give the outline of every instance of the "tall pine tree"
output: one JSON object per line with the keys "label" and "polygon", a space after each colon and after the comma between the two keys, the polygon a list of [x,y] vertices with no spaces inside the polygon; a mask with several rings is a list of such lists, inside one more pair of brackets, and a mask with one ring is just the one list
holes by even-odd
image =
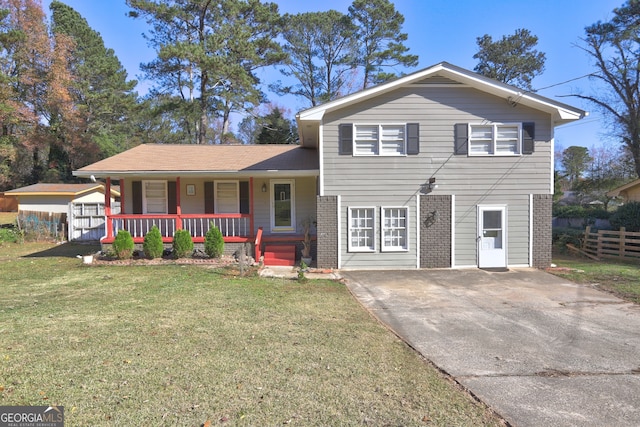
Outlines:
{"label": "tall pine tree", "polygon": [[137,94],[134,90],[137,83],[135,80],[127,80],[127,73],[112,49],[106,48],[100,34],[91,28],[85,19],[76,11],[62,2],[54,0],[49,7],[52,13],[52,31],[55,36],[64,35],[71,39],[73,43],[70,49],[69,71],[73,76],[73,100],[76,109],[85,123],[85,130],[92,142],[98,147],[101,157],[107,157],[122,151],[139,142],[135,139],[134,117],[137,111]]}
{"label": "tall pine tree", "polygon": [[155,92],[160,97],[156,103],[163,114],[174,111],[186,118],[187,123],[176,131],[186,131],[184,141],[201,144],[215,142],[208,136],[213,115],[223,118],[222,135],[228,132],[231,112],[246,110],[262,101],[262,95],[257,86],[259,81],[254,72],[261,67],[272,65],[282,60],[281,48],[276,41],[280,26],[280,17],[276,3],[262,3],[257,0],[127,0],[127,4],[132,8],[131,17],[144,17],[152,28],[147,37],[158,54],[157,59],[142,66],[148,78],[156,82]]}

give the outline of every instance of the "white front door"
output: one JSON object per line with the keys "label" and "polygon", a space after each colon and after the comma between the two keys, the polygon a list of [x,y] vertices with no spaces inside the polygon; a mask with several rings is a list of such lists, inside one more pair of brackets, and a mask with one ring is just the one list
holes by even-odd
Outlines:
{"label": "white front door", "polygon": [[494,206],[478,206],[478,268],[489,268],[506,267],[507,263],[506,258],[506,231],[505,227],[506,207]]}

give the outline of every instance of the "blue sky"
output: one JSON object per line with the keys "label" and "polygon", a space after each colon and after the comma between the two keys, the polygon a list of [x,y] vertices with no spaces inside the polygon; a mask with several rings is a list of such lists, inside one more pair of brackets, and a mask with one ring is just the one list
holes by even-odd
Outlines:
{"label": "blue sky", "polygon": [[[556,147],[565,148],[572,145],[593,146],[617,144],[607,138],[604,120],[592,105],[566,95],[578,93],[591,93],[593,82],[586,78],[574,80],[595,71],[586,53],[578,47],[584,34],[584,28],[600,20],[605,21],[611,18],[613,9],[622,5],[624,0],[395,0],[394,5],[405,17],[404,32],[408,33],[408,45],[412,54],[419,55],[419,66],[413,71],[444,61],[472,70],[477,63],[472,57],[477,51],[476,38],[488,33],[495,40],[514,33],[517,28],[526,28],[539,38],[537,49],[547,54],[545,72],[532,82],[539,94],[589,111],[590,115],[581,121],[558,128],[556,132]],[[90,26],[101,34],[107,47],[112,48],[129,73],[129,77],[141,80],[139,63],[154,60],[155,54],[141,34],[148,29],[144,21],[127,17],[128,8],[123,0],[61,0],[79,12],[88,22]],[[334,9],[345,13],[352,0],[276,0],[282,14]],[[271,99],[295,112],[305,108],[304,101],[293,98],[284,100],[273,95]],[[265,84],[281,77],[279,73],[266,69],[259,76]],[[141,81],[138,87],[139,93],[144,93],[150,82]],[[43,0],[43,7],[48,14],[49,0]]]}

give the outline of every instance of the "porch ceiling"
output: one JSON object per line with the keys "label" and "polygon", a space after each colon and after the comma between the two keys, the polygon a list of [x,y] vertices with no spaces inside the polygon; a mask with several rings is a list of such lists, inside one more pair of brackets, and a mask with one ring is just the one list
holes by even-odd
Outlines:
{"label": "porch ceiling", "polygon": [[124,152],[74,171],[72,175],[80,177],[108,177],[146,175],[210,176],[216,174],[228,176],[242,174],[254,176],[275,176],[279,175],[296,176],[317,176],[319,171],[317,150],[293,145],[185,145],[143,144]]}

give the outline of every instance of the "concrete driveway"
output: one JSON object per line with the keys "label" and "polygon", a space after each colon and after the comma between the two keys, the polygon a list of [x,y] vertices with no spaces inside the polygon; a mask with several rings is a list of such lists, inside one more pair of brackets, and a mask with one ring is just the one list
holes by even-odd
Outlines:
{"label": "concrete driveway", "polygon": [[640,426],[640,306],[628,303],[590,287],[575,284],[538,270],[521,269],[504,272],[473,270],[370,271],[341,271],[350,290],[375,316],[426,357],[457,380],[514,426]]}

